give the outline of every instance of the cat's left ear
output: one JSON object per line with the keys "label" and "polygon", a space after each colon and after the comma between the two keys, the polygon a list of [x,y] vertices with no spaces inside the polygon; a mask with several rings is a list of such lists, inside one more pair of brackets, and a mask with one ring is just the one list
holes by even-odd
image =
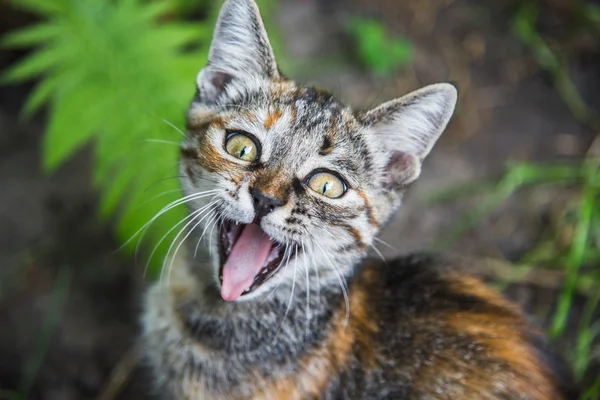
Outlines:
{"label": "cat's left ear", "polygon": [[209,104],[217,102],[230,82],[236,80],[241,83],[253,78],[277,79],[279,75],[277,64],[257,5],[254,0],[226,0],[221,8],[214,32],[208,59],[208,64],[199,73],[197,79],[199,98],[202,103]]}
{"label": "cat's left ear", "polygon": [[385,183],[389,188],[405,186],[418,178],[423,160],[428,154],[448,123],[453,113],[457,99],[457,92],[455,86],[445,83],[428,86],[413,92],[401,98],[387,102],[380,106],[362,115],[362,123],[373,132],[381,146],[381,150],[386,156],[386,164],[385,169],[387,181]]}

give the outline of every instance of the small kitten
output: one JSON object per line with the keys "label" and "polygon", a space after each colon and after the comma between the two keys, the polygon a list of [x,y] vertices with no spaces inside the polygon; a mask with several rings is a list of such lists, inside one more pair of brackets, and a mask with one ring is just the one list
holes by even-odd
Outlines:
{"label": "small kitten", "polygon": [[[191,211],[177,243],[191,242],[166,268],[166,277],[149,290],[144,320],[146,355],[167,398],[184,399],[575,399],[566,370],[548,350],[541,333],[527,322],[518,309],[493,291],[440,258],[428,256],[404,257],[384,264],[364,259],[377,234],[400,204],[405,189],[419,177],[422,162],[450,120],[458,96],[454,87],[448,84],[431,85],[366,112],[355,112],[323,91],[302,87],[280,75],[258,8],[253,0],[226,0],[217,23],[207,65],[198,73],[196,94],[187,113],[187,134],[181,149],[181,182]],[[207,254],[199,245],[203,238],[209,243]]]}

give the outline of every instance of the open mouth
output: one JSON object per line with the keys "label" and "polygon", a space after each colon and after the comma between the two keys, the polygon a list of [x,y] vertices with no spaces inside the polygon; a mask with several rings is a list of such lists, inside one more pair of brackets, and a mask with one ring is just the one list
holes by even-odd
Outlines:
{"label": "open mouth", "polygon": [[224,300],[232,301],[255,290],[274,275],[281,266],[285,251],[285,246],[277,242],[267,235],[258,224],[240,224],[226,219],[219,229],[219,246],[220,266],[219,275],[221,283],[221,294]]}

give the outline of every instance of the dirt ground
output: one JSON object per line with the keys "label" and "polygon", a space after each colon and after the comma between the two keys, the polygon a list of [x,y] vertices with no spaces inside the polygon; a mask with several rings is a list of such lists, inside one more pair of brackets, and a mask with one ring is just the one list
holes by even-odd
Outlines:
{"label": "dirt ground", "polygon": [[[379,247],[386,257],[431,247],[461,212],[473,206],[473,200],[460,200],[432,206],[425,201],[435,190],[479,178],[497,176],[508,160],[547,161],[580,157],[586,152],[596,133],[575,120],[545,74],[540,72],[522,44],[510,32],[510,9],[490,2],[434,0],[408,0],[400,5],[396,0],[284,0],[280,5],[276,21],[284,40],[287,58],[298,61],[293,78],[329,89],[354,106],[363,107],[392,98],[429,83],[450,80],[458,86],[460,95],[458,112],[446,133],[425,163],[421,179],[413,187],[396,219],[385,230],[381,237],[394,248]],[[29,391],[29,399],[57,400],[150,398],[152,385],[141,367],[128,368],[132,346],[135,342],[144,283],[140,269],[126,255],[113,253],[117,246],[109,226],[95,218],[96,194],[90,183],[89,151],[80,152],[51,176],[43,175],[40,166],[40,149],[44,123],[42,116],[30,121],[21,120],[17,113],[27,94],[29,86],[0,86],[0,400],[13,391]],[[516,261],[541,237],[557,209],[571,193],[545,187],[518,194],[502,204],[496,212],[459,237],[445,251],[464,256]],[[349,15],[369,15],[381,17],[392,32],[411,38],[416,48],[415,61],[392,78],[373,78],[356,66],[348,49],[348,38],[343,35],[343,20]],[[600,47],[578,45],[570,61],[570,75],[587,103],[600,111]],[[542,285],[534,280],[509,286],[507,293],[545,324],[562,280],[559,275]],[[0,2],[0,34],[26,21],[27,17],[9,10]],[[303,67],[303,60],[320,59],[334,54],[340,58],[330,67]],[[133,371],[114,394],[110,377],[117,367],[117,372]],[[0,70],[21,55],[0,50]],[[493,268],[486,262],[473,262],[474,269],[487,277]],[[547,18],[563,11],[550,4]],[[558,344],[565,350],[570,345],[568,340]],[[571,317],[576,320],[580,298]]]}

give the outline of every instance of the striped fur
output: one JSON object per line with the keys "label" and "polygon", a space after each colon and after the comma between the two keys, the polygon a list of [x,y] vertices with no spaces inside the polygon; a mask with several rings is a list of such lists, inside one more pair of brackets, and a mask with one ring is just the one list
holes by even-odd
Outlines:
{"label": "striped fur", "polygon": [[[400,205],[404,191],[419,175],[422,163],[450,119],[456,100],[456,90],[449,84],[432,85],[363,113],[354,111],[323,91],[300,86],[280,75],[254,0],[227,0],[221,10],[207,64],[198,75],[197,92],[187,113],[187,134],[181,149],[181,183],[186,196],[212,189],[214,194],[188,202],[192,213],[208,205],[206,217],[188,232],[192,245],[204,234],[209,239],[196,257],[194,247],[180,250],[169,277],[150,289],[143,321],[147,357],[167,398],[188,399],[572,399],[567,383],[540,335],[513,306],[484,285],[437,260],[426,257],[398,259],[384,266],[363,260],[377,233]],[[290,250],[275,275],[251,292],[229,303],[220,297],[218,230],[213,228],[223,218],[246,225],[257,220],[251,190],[258,190],[281,203],[260,220],[260,226],[270,237]],[[260,159],[248,165],[227,153],[224,146],[228,132],[247,132],[259,142]],[[311,174],[326,169],[345,179],[348,190],[340,198],[332,199],[313,192],[306,185]]]}

